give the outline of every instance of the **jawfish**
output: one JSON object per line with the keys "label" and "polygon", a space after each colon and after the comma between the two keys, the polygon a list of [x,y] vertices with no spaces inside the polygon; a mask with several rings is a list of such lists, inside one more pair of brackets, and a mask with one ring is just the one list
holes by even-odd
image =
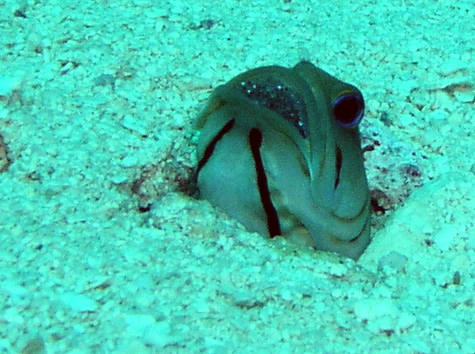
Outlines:
{"label": "jawfish", "polygon": [[290,68],[271,66],[257,68],[243,73],[215,89],[197,120],[196,127],[200,131],[197,148],[198,162],[194,177],[198,196],[221,208],[248,229],[270,238],[280,235],[295,242],[312,246],[318,250],[331,251],[355,259],[362,254],[370,240],[370,201],[367,180],[364,167],[358,126],[364,115],[364,99],[359,89],[334,77],[305,60]]}

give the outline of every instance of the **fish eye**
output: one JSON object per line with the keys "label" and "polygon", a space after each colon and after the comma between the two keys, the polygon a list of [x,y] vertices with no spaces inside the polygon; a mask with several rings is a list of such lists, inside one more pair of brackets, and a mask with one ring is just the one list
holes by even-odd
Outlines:
{"label": "fish eye", "polygon": [[343,91],[333,102],[333,113],[336,120],[339,125],[344,128],[350,128],[356,126],[360,122],[363,117],[364,113],[364,100],[362,94],[358,92],[350,91]]}

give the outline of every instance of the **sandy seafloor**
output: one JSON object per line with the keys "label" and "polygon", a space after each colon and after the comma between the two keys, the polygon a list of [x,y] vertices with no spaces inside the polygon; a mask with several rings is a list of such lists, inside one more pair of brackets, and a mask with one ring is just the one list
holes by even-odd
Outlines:
{"label": "sandy seafloor", "polygon": [[[0,0],[0,352],[5,353],[304,353],[475,353],[475,176],[474,157],[475,13],[472,0],[428,1],[293,1],[189,1],[25,1]],[[213,88],[250,68],[273,64],[292,66],[302,59],[310,60],[330,73],[361,88],[366,98],[367,112],[361,127],[368,175],[371,188],[386,214],[374,217],[371,245],[357,262],[334,255],[303,249],[278,238],[271,241],[249,232],[206,202],[192,199],[182,192],[196,159],[192,124]]]}

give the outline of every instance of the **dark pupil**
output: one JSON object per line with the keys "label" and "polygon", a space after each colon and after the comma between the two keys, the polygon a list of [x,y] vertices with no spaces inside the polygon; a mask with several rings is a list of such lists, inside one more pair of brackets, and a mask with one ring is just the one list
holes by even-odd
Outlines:
{"label": "dark pupil", "polygon": [[307,138],[307,128],[304,123],[306,114],[303,100],[299,97],[297,93],[284,85],[275,79],[270,78],[261,82],[244,81],[237,87],[243,94],[256,104],[267,108],[275,112],[287,120],[295,126],[303,137]]}
{"label": "dark pupil", "polygon": [[361,118],[362,114],[362,105],[361,100],[357,97],[353,95],[345,95],[347,96],[340,97],[334,107],[334,115],[337,121],[344,126],[352,126],[357,124]]}

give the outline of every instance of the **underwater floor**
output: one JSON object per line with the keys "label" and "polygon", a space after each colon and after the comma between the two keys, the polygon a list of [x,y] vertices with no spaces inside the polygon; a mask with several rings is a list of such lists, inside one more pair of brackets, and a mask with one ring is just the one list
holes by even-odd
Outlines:
{"label": "underwater floor", "polygon": [[[136,0],[66,1],[0,1],[0,353],[235,353],[475,353],[475,161],[474,115],[475,94],[475,14],[472,1],[338,1],[205,1],[201,2]],[[303,58],[361,89],[366,99],[366,113],[361,129],[368,178],[377,211],[373,218],[372,242],[357,262],[332,254],[301,248],[278,237],[272,241],[250,232],[207,202],[192,199],[183,192],[196,162],[196,141],[192,125],[213,88],[249,69],[265,65],[293,66]]]}

